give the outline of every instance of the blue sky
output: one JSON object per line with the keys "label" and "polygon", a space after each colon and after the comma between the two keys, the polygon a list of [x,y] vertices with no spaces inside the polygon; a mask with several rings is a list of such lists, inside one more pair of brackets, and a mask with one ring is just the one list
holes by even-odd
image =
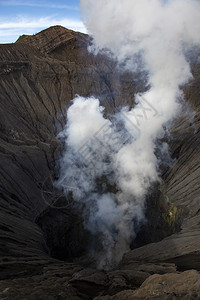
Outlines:
{"label": "blue sky", "polygon": [[44,29],[53,25],[60,25],[77,31],[86,32],[86,30],[81,20],[79,9],[79,0],[21,0],[0,0],[0,43],[10,43],[15,42],[18,37],[23,34],[34,34]]}

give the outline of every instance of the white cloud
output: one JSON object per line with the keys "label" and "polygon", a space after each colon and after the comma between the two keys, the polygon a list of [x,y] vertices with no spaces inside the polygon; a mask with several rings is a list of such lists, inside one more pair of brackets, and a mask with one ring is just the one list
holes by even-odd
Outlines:
{"label": "white cloud", "polygon": [[31,18],[33,19],[23,17],[19,17],[10,21],[0,20],[0,43],[6,43],[15,42],[18,37],[23,34],[34,34],[38,32],[51,26],[58,25],[60,25],[69,29],[86,33],[86,29],[84,25],[80,20],[67,18],[58,18],[51,16],[47,17],[45,17],[37,19],[38,18]]}

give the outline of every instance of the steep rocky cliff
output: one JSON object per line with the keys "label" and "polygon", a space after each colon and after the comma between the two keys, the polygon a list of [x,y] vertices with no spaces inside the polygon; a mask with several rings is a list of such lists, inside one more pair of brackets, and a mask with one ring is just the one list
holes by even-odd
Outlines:
{"label": "steep rocky cliff", "polygon": [[[194,78],[184,90],[187,99],[195,111],[194,123],[188,119],[186,114],[174,121],[171,133],[170,150],[174,160],[172,167],[164,172],[163,181],[158,191],[154,193],[147,205],[147,226],[143,226],[138,234],[138,245],[143,246],[126,253],[118,269],[106,272],[95,270],[93,265],[88,266],[88,261],[83,259],[73,261],[73,257],[79,257],[85,254],[88,234],[82,226],[81,219],[71,207],[70,199],[66,199],[52,185],[58,174],[57,162],[60,156],[62,146],[57,139],[57,135],[65,125],[66,109],[76,94],[99,97],[108,112],[112,112],[122,104],[134,105],[134,93],[144,89],[143,76],[120,71],[112,60],[100,54],[96,56],[88,53],[87,47],[91,39],[86,35],[77,33],[59,26],[55,26],[14,44],[0,45],[0,209],[0,279],[0,291],[1,299],[92,299],[166,299],[175,299],[180,296],[184,299],[200,299],[199,273],[190,269],[200,270],[200,231],[199,227],[200,217],[199,181],[200,169],[199,133],[200,63],[194,59],[192,66]],[[160,219],[172,229],[166,234],[162,234]],[[152,208],[152,202],[158,204],[151,214],[148,210],[148,205]],[[163,211],[160,205],[165,198],[168,207]],[[152,222],[156,215],[159,221]],[[160,234],[158,241],[155,234]],[[184,283],[177,288],[180,281]],[[179,271],[187,271],[179,275]],[[186,286],[189,279],[191,284]],[[177,286],[173,286],[175,280]]]}

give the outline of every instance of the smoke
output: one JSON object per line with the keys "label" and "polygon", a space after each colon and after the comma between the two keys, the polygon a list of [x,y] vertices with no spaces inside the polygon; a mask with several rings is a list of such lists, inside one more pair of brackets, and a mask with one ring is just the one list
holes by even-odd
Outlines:
{"label": "smoke", "polygon": [[[80,204],[84,215],[85,225],[94,235],[98,235],[102,247],[96,251],[98,266],[102,268],[113,265],[119,261],[124,253],[129,249],[130,241],[135,238],[134,224],[141,221],[144,217],[143,210],[146,196],[152,184],[159,181],[159,159],[156,155],[156,141],[164,136],[164,130],[181,110],[182,92],[180,88],[192,78],[189,63],[186,58],[187,51],[200,44],[200,2],[196,0],[173,0],[165,2],[158,0],[108,0],[81,0],[80,4],[85,24],[89,33],[93,37],[95,49],[109,49],[120,63],[125,63],[127,68],[134,70],[138,64],[138,55],[142,58],[145,71],[148,71],[148,82],[150,89],[142,95],[135,95],[135,105],[133,109],[125,107],[118,112],[108,120],[104,116],[104,108],[99,104],[99,99],[76,97],[67,112],[67,124],[61,135],[66,140],[66,150],[61,162],[61,172],[57,185],[65,190],[66,195],[71,189],[75,201]],[[160,153],[167,158],[167,144],[163,143],[160,147]]]}

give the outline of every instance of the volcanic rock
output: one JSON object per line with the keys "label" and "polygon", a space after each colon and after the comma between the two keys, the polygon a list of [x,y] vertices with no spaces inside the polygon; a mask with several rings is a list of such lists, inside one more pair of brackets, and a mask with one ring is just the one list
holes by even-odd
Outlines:
{"label": "volcanic rock", "polygon": [[[174,299],[199,299],[199,273],[190,269],[200,270],[200,202],[199,196],[200,154],[199,147],[200,135],[199,130],[200,66],[198,58],[192,61],[192,70],[194,78],[184,89],[185,95],[194,112],[194,119],[188,119],[188,105],[185,104],[185,112],[175,120],[171,130],[170,151],[174,160],[172,166],[163,172],[163,183],[154,194],[158,210],[146,213],[150,230],[144,225],[138,234],[138,246],[142,246],[127,253],[116,270],[104,271],[96,270],[93,263],[76,258],[85,254],[88,235],[82,225],[81,218],[73,208],[71,199],[67,199],[53,185],[58,175],[58,164],[63,145],[56,136],[64,128],[66,120],[66,111],[76,94],[87,97],[92,96],[98,97],[109,113],[115,112],[121,105],[134,105],[134,94],[145,89],[144,79],[141,74],[133,74],[127,71],[121,72],[116,62],[102,54],[94,55],[86,49],[92,40],[86,35],[69,30],[60,26],[55,26],[13,44],[0,45],[0,129],[0,275],[0,299],[68,299],[72,300],[89,299]],[[157,215],[169,225],[164,233],[158,222],[152,222]],[[160,209],[163,199],[167,200],[167,210]],[[159,239],[155,240],[158,232]],[[73,261],[74,256],[77,260]]]}

